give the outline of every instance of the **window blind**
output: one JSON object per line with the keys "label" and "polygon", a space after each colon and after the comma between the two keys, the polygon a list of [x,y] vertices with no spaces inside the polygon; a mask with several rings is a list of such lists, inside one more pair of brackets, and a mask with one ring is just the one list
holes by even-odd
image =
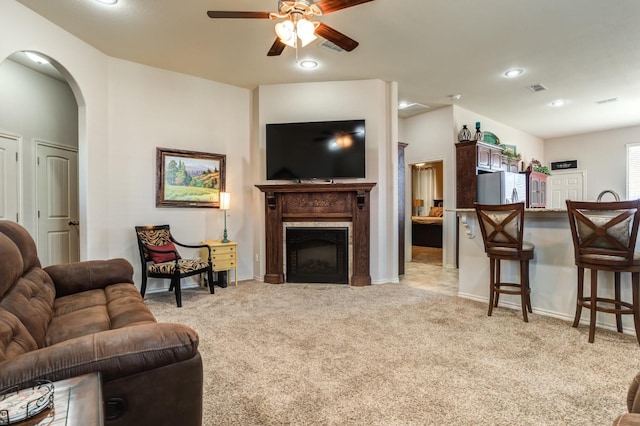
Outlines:
{"label": "window blind", "polygon": [[640,198],[640,143],[635,144],[627,144],[627,199],[636,199]]}

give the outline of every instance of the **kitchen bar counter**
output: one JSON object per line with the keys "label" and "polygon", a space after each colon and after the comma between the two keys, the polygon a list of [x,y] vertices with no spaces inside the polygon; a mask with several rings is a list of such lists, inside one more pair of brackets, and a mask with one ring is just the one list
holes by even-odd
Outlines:
{"label": "kitchen bar counter", "polygon": [[[530,279],[532,308],[534,313],[572,321],[575,313],[577,290],[577,269],[574,262],[574,252],[571,233],[566,209],[549,209],[531,208],[525,210],[524,239],[535,244],[534,258],[530,263]],[[459,296],[488,303],[489,293],[489,261],[485,253],[482,237],[474,208],[454,209],[459,218],[459,236],[458,240],[459,260]],[[503,281],[519,282],[519,262],[503,261],[502,266]],[[601,273],[599,295],[607,297],[613,297],[613,274]],[[615,315],[598,313],[598,326],[615,330]],[[507,306],[520,309],[520,296],[500,295],[500,306]],[[630,274],[622,274],[622,300],[631,300]],[[623,316],[624,333],[635,334],[631,316]],[[588,324],[588,310],[583,308],[582,323]],[[585,273],[585,292],[589,289],[589,272]]]}

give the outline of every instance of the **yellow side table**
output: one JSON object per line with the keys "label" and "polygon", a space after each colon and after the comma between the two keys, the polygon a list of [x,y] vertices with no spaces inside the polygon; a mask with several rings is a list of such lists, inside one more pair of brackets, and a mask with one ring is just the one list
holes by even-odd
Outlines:
{"label": "yellow side table", "polygon": [[[223,244],[220,240],[208,240],[201,243],[202,244],[207,244],[211,249],[211,259],[213,272],[226,272],[234,269],[235,281],[235,286],[237,287],[238,280],[237,273],[237,243],[232,241]],[[202,260],[207,261],[208,259],[208,253],[206,249],[202,247],[200,254]],[[221,286],[226,288],[226,282]]]}

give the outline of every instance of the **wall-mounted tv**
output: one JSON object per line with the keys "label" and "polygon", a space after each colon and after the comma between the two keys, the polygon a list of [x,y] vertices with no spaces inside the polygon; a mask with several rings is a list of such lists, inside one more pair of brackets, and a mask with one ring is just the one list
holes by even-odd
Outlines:
{"label": "wall-mounted tv", "polygon": [[345,120],[343,121],[332,121],[270,124],[266,124],[266,180],[298,180],[321,179],[328,180],[350,178],[365,178],[365,120]]}

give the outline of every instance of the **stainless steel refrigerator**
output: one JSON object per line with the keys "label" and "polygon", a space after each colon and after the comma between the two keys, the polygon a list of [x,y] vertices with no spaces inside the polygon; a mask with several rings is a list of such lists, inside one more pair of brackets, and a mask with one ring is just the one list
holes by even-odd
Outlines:
{"label": "stainless steel refrigerator", "polygon": [[481,204],[506,204],[520,202],[526,203],[526,175],[523,174],[500,171],[501,172],[484,173],[477,175],[477,202]]}

